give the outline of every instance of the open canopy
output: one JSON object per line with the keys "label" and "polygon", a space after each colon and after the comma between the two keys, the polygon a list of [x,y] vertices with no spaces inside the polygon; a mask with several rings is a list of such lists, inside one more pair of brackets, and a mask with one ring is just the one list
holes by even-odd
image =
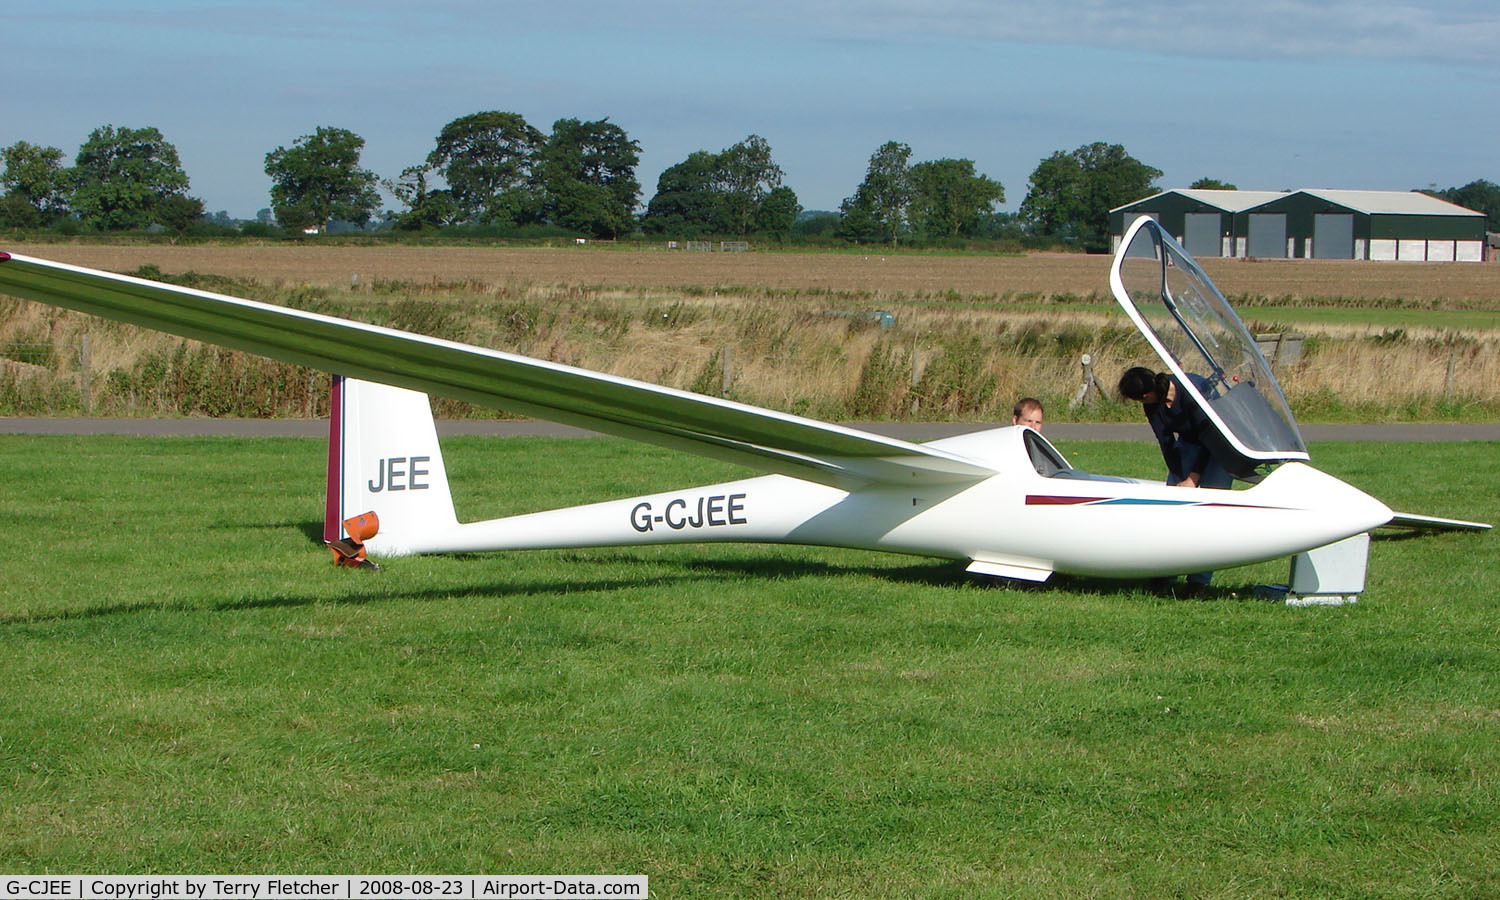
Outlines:
{"label": "open canopy", "polygon": [[1307,449],[1284,395],[1254,340],[1217,288],[1191,257],[1156,221],[1142,216],[1127,230],[1111,268],[1111,287],[1115,297],[1184,389],[1195,399],[1232,449],[1250,461],[1267,462],[1308,459]]}

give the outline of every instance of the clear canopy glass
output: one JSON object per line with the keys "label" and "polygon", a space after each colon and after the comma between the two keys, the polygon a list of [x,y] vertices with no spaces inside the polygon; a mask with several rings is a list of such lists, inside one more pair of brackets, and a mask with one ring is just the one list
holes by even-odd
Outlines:
{"label": "clear canopy glass", "polygon": [[1191,393],[1232,448],[1250,460],[1271,461],[1308,458],[1306,446],[1283,394],[1255,340],[1209,278],[1186,251],[1152,219],[1142,217],[1127,230],[1111,270],[1111,286],[1116,298],[1180,383]]}

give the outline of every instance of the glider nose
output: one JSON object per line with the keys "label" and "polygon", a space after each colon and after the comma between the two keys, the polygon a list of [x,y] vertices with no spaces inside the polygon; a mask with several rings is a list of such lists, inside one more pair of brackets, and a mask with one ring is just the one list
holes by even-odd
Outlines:
{"label": "glider nose", "polygon": [[1328,533],[1329,542],[1368,531],[1385,524],[1393,518],[1393,511],[1379,500],[1340,479],[1301,463],[1285,463],[1266,482],[1276,481],[1276,493],[1282,497],[1287,506],[1304,510],[1320,530]]}

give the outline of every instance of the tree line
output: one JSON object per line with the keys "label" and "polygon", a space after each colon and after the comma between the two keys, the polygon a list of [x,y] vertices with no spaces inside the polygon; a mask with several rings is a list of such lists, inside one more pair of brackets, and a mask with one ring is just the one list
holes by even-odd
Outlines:
{"label": "tree line", "polygon": [[[343,128],[321,127],[265,154],[264,172],[271,178],[270,207],[240,231],[322,231],[334,223],[407,230],[475,228],[498,234],[555,233],[610,239],[637,234],[675,238],[816,235],[861,244],[929,243],[957,239],[1024,239],[1100,250],[1108,244],[1107,210],[1152,194],[1161,171],[1134,158],[1119,144],[1097,142],[1047,156],[1034,170],[1017,214],[1001,212],[1005,187],[977,170],[969,158],[912,162],[910,146],[891,140],[873,151],[863,179],[836,212],[806,215],[765,139],[755,134],[721,151],[697,151],[661,173],[654,196],[641,208],[642,189],[636,177],[641,146],[610,120],[558,119],[545,134],[514,112],[484,111],[457,118],[440,129],[426,158],[384,181],[359,163],[365,139]],[[158,129],[105,126],[93,130],[67,167],[62,150],[19,141],[4,149],[0,226],[100,232],[160,228],[181,233],[205,222],[232,223],[224,213],[205,217],[203,202],[188,195],[189,181],[175,148]],[[1500,186],[1480,181],[1432,194],[1485,212],[1500,230]],[[397,199],[401,209],[381,211],[380,186]],[[1214,179],[1200,179],[1194,187],[1233,187]]]}

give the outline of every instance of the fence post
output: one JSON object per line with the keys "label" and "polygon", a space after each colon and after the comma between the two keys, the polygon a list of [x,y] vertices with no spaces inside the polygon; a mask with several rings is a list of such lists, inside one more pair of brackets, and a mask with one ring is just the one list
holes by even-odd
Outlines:
{"label": "fence post", "polygon": [[721,349],[721,397],[727,397],[730,392],[732,384],[732,363],[730,346],[726,345]]}
{"label": "fence post", "polygon": [[82,410],[87,416],[91,411],[91,350],[89,333],[85,332],[81,337],[79,352],[79,380],[80,398]]}
{"label": "fence post", "polygon": [[1453,391],[1455,376],[1456,350],[1451,347],[1447,362],[1444,395],[1444,400],[1451,400]]}
{"label": "fence post", "polygon": [[1091,354],[1086,353],[1081,356],[1080,360],[1082,371],[1082,382],[1070,405],[1070,410],[1086,400],[1091,402],[1099,395],[1099,389],[1092,368]]}
{"label": "fence post", "polygon": [[916,390],[921,380],[921,350],[914,340],[911,357],[912,365],[909,383],[911,396],[911,403],[910,412],[914,417],[920,410],[920,396]]}

